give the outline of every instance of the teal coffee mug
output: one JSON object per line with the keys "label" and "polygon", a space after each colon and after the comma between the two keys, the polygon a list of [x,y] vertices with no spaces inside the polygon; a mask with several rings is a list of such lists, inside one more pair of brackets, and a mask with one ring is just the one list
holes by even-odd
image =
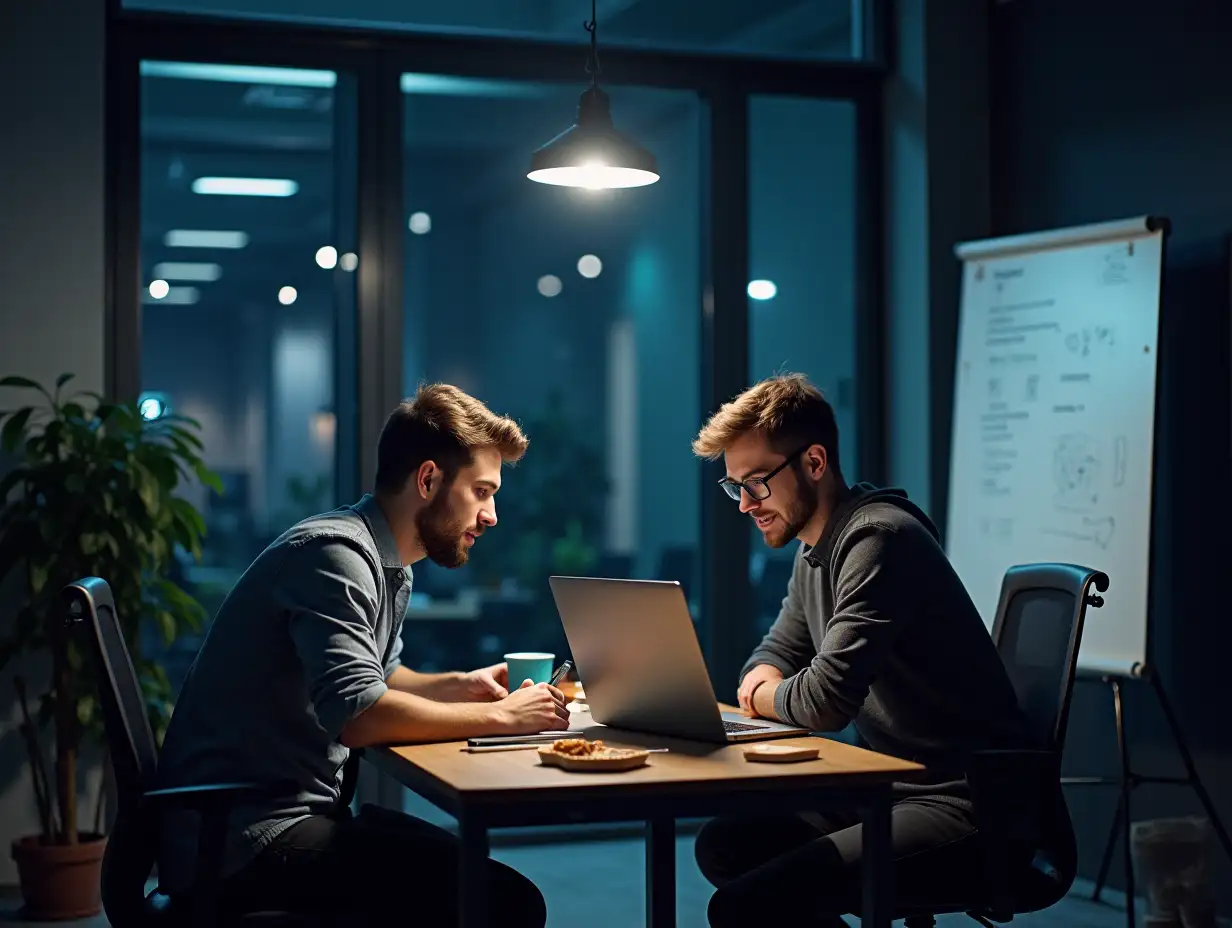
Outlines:
{"label": "teal coffee mug", "polygon": [[543,652],[516,652],[503,655],[508,667],[509,690],[519,688],[525,680],[529,679],[536,684],[549,682],[553,671],[554,654]]}

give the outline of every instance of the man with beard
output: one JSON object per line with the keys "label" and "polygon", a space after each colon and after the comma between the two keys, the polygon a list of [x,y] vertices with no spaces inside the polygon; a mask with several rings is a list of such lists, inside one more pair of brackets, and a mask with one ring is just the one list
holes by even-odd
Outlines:
{"label": "man with beard", "polygon": [[[975,898],[983,872],[966,772],[971,751],[1033,748],[1010,681],[981,618],[942,549],[933,523],[901,490],[846,483],[840,469],[838,434],[832,407],[803,375],[789,374],[762,381],[719,409],[694,440],[695,454],[726,461],[722,488],[757,525],[767,545],[776,549],[801,540],[780,615],[742,670],[737,699],[746,713],[828,733],[852,723],[871,749],[925,764],[929,774],[922,783],[899,785],[891,819],[897,900],[908,907]],[[841,914],[859,912],[861,829],[854,813],[718,819],[705,824],[695,843],[699,868],[717,888],[708,909],[712,926],[744,926],[768,921],[841,927]],[[1049,812],[1041,830],[1040,859],[1049,861],[1057,899],[1074,877],[1074,836],[1058,783],[1038,784]]]}
{"label": "man with beard", "polygon": [[[343,912],[366,923],[447,924],[456,919],[458,849],[455,837],[416,818],[367,806],[352,817],[343,794],[343,772],[354,749],[380,744],[456,740],[479,735],[528,733],[568,728],[568,712],[561,691],[545,684],[510,687],[505,664],[463,673],[418,673],[401,664],[401,625],[411,586],[410,565],[426,557],[449,568],[465,565],[472,545],[497,522],[494,498],[501,485],[501,463],[518,461],[529,444],[517,425],[451,385],[425,386],[391,413],[380,436],[375,491],[357,503],[304,520],[288,530],[257,557],[224,601],[186,678],[167,733],[159,767],[161,786],[242,781],[281,786],[268,798],[231,811],[220,901],[224,914],[285,909]],[[194,815],[165,816],[160,831],[160,888],[176,899],[193,885],[197,832]],[[500,863],[490,862],[490,894],[501,902],[502,924],[542,928],[547,918],[542,896],[530,881]]]}

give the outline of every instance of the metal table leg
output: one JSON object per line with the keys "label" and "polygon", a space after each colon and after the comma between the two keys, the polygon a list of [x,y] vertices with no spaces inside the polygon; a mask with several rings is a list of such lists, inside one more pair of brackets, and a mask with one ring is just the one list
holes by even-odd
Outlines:
{"label": "metal table leg", "polygon": [[862,822],[862,888],[863,892],[861,925],[867,928],[890,928],[894,903],[891,833],[891,793],[887,788],[870,802],[864,811]]}
{"label": "metal table leg", "polygon": [[459,817],[460,858],[459,893],[459,922],[462,928],[485,928],[488,924],[486,875],[489,857],[489,844],[487,826],[472,816]]}
{"label": "metal table leg", "polygon": [[649,819],[646,824],[646,923],[649,928],[674,928],[676,921],[675,825],[673,817]]}

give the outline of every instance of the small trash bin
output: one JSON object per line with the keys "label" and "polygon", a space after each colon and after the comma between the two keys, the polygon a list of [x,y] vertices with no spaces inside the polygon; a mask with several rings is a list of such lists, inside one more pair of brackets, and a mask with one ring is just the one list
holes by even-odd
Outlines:
{"label": "small trash bin", "polygon": [[1132,850],[1139,892],[1146,899],[1147,909],[1143,922],[1144,928],[1215,928],[1215,909],[1209,874],[1209,859],[1211,832],[1209,821],[1201,816],[1152,820],[1134,823],[1131,830]]}

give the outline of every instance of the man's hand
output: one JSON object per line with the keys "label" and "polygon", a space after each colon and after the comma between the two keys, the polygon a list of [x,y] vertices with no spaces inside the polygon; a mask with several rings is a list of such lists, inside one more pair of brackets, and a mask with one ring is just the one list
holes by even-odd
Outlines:
{"label": "man's hand", "polygon": [[783,681],[784,677],[781,671],[775,667],[767,664],[760,664],[752,669],[744,678],[739,687],[738,696],[739,707],[750,717],[757,714],[752,703],[753,693],[761,683],[775,687]]}
{"label": "man's hand", "polygon": [[488,667],[478,669],[462,675],[458,695],[459,701],[484,702],[501,700],[508,696],[508,669],[506,663],[501,663]]}
{"label": "man's hand", "polygon": [[547,731],[566,730],[569,726],[569,713],[563,692],[547,684],[533,684],[528,680],[501,701],[501,733],[516,734],[527,734]]}

